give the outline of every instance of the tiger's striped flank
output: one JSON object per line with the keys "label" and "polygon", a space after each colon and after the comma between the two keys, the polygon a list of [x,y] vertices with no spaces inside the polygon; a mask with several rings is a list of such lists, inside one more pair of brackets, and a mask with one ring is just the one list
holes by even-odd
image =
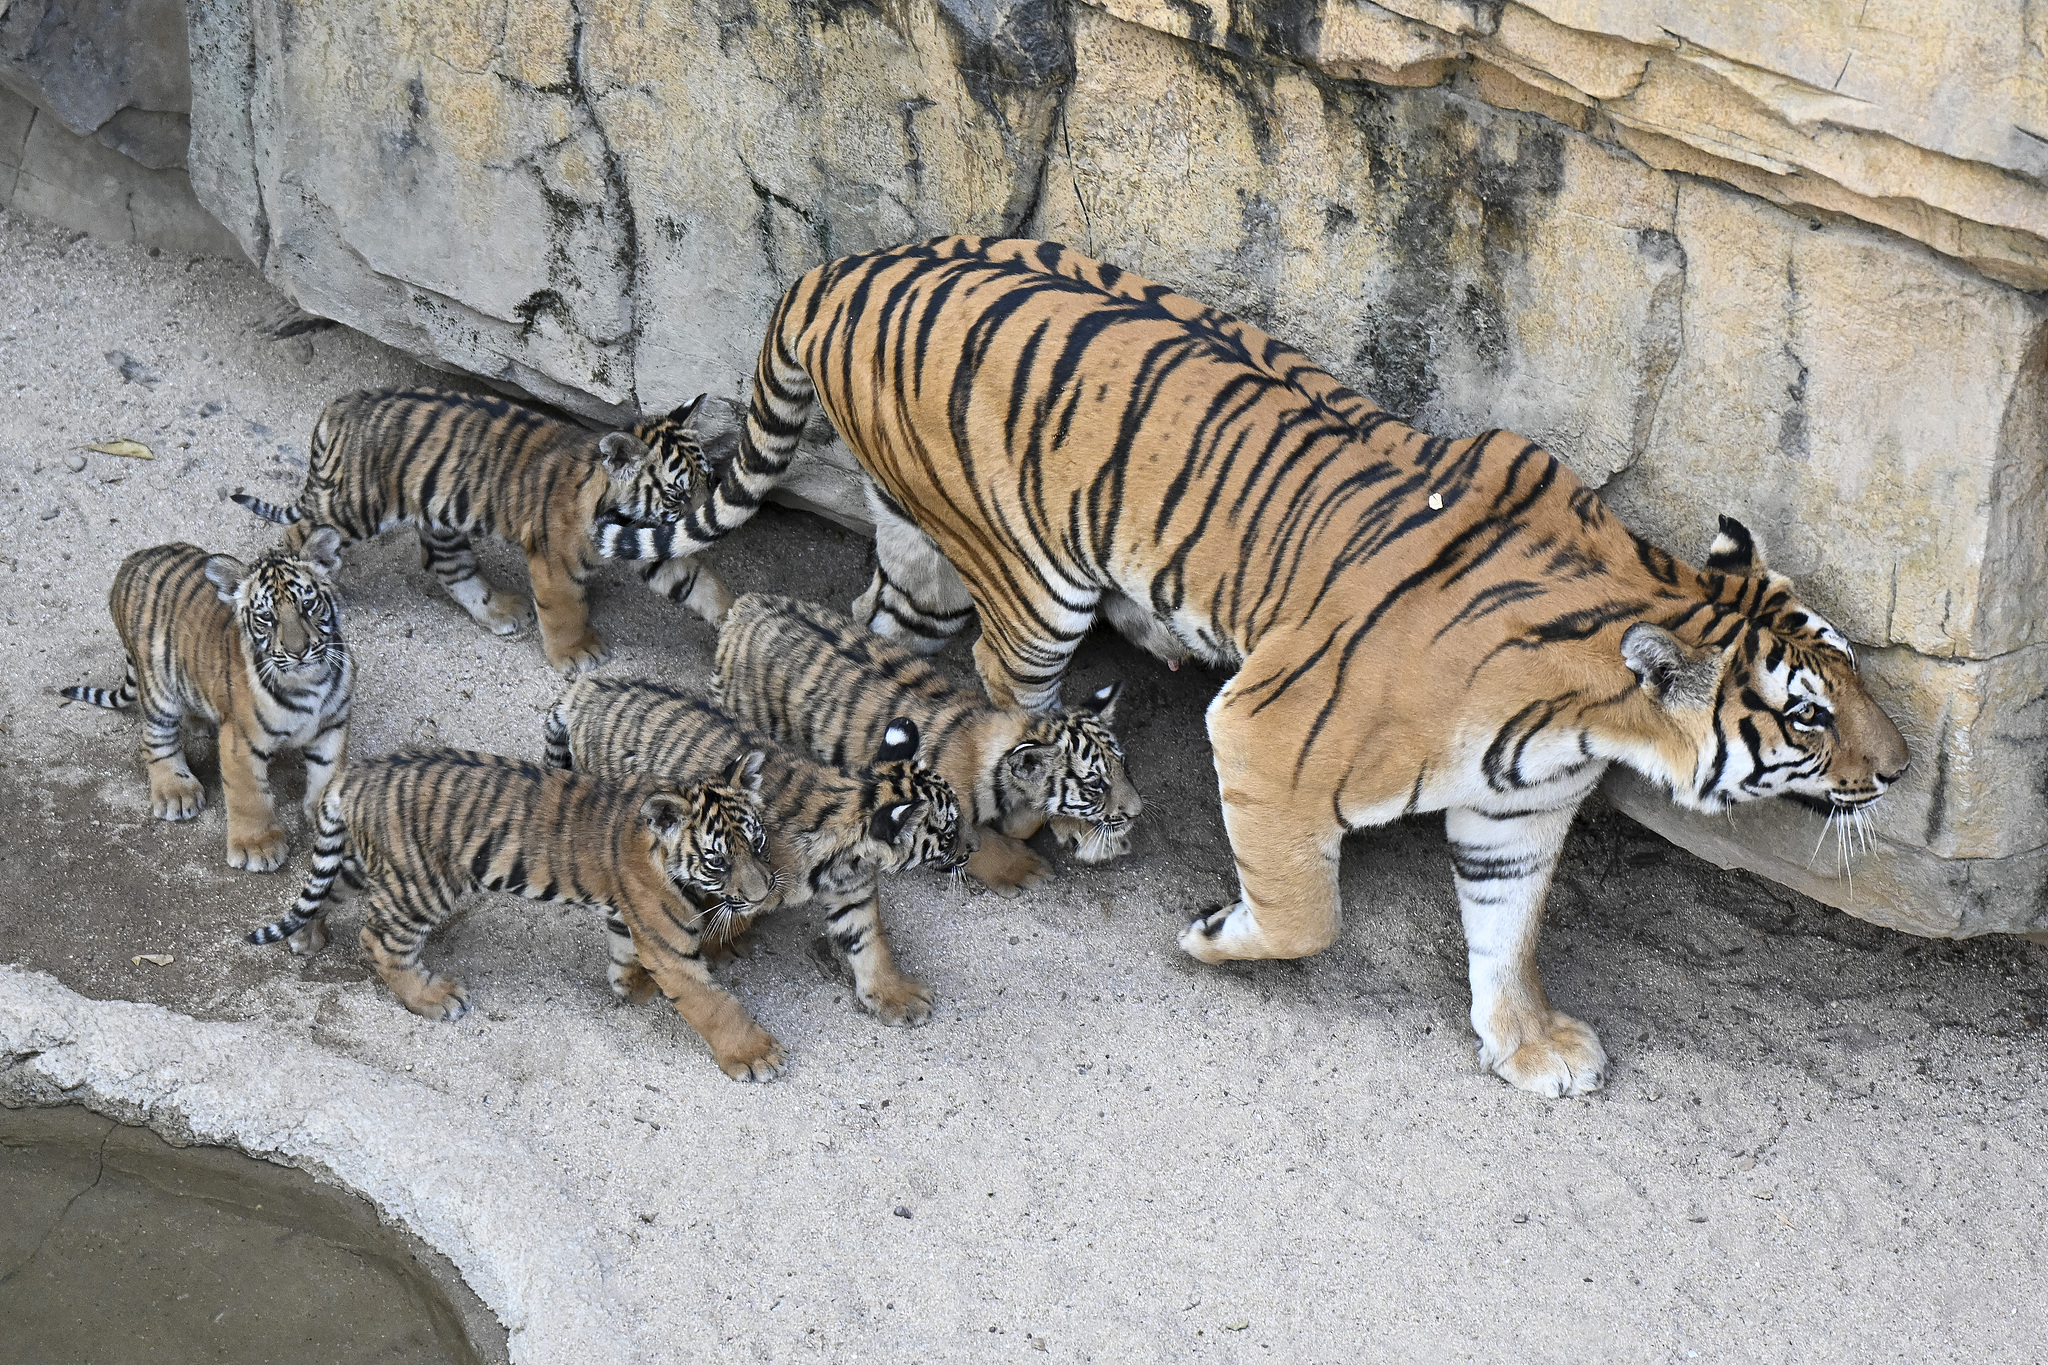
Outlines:
{"label": "tiger's striped flank", "polygon": [[583,678],[568,688],[545,723],[547,762],[611,780],[645,776],[678,783],[699,779],[749,751],[762,753],[763,826],[778,893],[767,908],[788,908],[815,902],[824,913],[828,944],[853,972],[856,999],[887,1025],[915,1025],[931,1013],[931,992],[899,971],[882,924],[878,877],[927,865],[949,870],[964,860],[957,799],[950,786],[918,760],[919,731],[908,719],[895,718],[866,766],[828,767],[757,734],[705,699],[652,683]]}
{"label": "tiger's striped flank", "polygon": [[252,944],[288,940],[295,953],[320,952],[337,875],[357,886],[367,907],[359,939],[379,975],[408,1010],[431,1019],[459,1020],[470,1006],[461,982],[419,967],[424,941],[470,892],[491,891],[540,901],[587,905],[599,912],[611,945],[611,988],[622,1000],[645,1000],[658,988],[705,1040],[722,1070],[737,1080],[770,1079],[783,1068],[782,1048],[710,976],[703,949],[727,924],[756,914],[774,892],[759,815],[759,754],[744,754],[714,777],[681,786],[645,779],[613,783],[486,754],[426,749],[377,757],[351,765],[321,805],[314,867],[290,914],[249,934]]}

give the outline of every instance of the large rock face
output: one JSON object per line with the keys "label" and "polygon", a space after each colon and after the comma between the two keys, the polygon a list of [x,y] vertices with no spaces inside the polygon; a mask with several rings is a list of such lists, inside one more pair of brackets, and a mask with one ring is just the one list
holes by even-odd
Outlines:
{"label": "large rock face", "polygon": [[[1782,804],[1727,822],[1693,822],[1626,782],[1615,799],[1691,848],[1760,869],[1868,918],[1935,935],[2048,927],[2048,752],[2037,737],[2048,672],[2047,556],[2048,312],[2029,291],[2048,287],[2048,113],[2038,8],[2021,0],[1965,0],[1901,22],[1852,5],[1818,16],[1748,0],[1701,5],[1570,0],[1318,0],[1211,7],[1182,0],[880,0],[876,3],[346,0],[314,11],[277,0],[193,0],[194,186],[271,277],[310,309],[597,417],[666,406],[701,390],[743,402],[761,330],[778,292],[810,265],[846,251],[951,230],[1053,236],[1261,322],[1400,414],[1447,434],[1507,425],[1543,440],[1648,535],[1697,557],[1722,511],[1748,521],[1807,598],[1857,640],[1873,687],[1907,732],[1916,759],[1907,787],[1878,808],[1877,847],[1842,876],[1816,819]],[[829,446],[805,464],[804,498],[852,519],[861,515],[841,450]]]}

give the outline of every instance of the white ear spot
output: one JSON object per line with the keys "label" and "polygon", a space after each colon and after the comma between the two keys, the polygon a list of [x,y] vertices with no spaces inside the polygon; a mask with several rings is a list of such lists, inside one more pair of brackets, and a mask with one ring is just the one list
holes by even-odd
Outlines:
{"label": "white ear spot", "polygon": [[1098,701],[1106,701],[1114,692],[1114,684],[1106,685],[1096,690],[1093,694],[1093,698]]}
{"label": "white ear spot", "polygon": [[885,744],[892,746],[902,745],[908,741],[908,736],[902,728],[895,726],[890,726],[885,733]]}
{"label": "white ear spot", "polygon": [[905,819],[911,807],[909,803],[901,803],[891,809],[891,819],[899,823]]}

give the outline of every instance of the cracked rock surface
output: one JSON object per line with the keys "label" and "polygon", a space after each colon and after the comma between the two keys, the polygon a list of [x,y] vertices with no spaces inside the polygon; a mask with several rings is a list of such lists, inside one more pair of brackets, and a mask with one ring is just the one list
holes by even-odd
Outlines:
{"label": "cracked rock surface", "polygon": [[[0,219],[0,585],[0,810],[0,1100],[81,1104],[172,1138],[236,1146],[353,1188],[448,1258],[507,1328],[512,1359],[549,1365],[694,1358],[979,1361],[1199,1361],[1417,1359],[2033,1360],[2048,1332],[2041,1225],[2048,1186],[2047,948],[2004,939],[1935,943],[1873,928],[1745,874],[1715,870],[1612,814],[1590,810],[1565,851],[1542,947],[1550,998],[1598,1028],[1614,1061],[1609,1089],[1588,1101],[1538,1102],[1476,1069],[1452,876],[1439,823],[1409,821],[1346,842],[1341,940],[1315,959],[1208,969],[1174,950],[1183,919],[1228,891],[1230,870],[1200,715],[1218,680],[1192,668],[1170,673],[1113,639],[1084,646],[1078,682],[1128,681],[1116,722],[1147,804],[1129,859],[1058,875],[1015,902],[912,874],[883,890],[900,963],[934,988],[940,1008],[922,1030],[880,1028],[808,953],[816,921],[773,917],[722,978],[790,1050],[791,1072],[762,1087],[730,1083],[674,1015],[612,1002],[600,926],[579,909],[482,897],[429,944],[428,962],[465,978],[477,1008],[457,1025],[424,1022],[397,1006],[353,948],[354,909],[337,909],[335,945],[309,962],[238,939],[288,903],[307,867],[306,833],[287,807],[294,859],[269,877],[226,869],[215,766],[194,746],[214,806],[187,825],[149,819],[132,717],[56,704],[53,688],[119,676],[103,594],[123,554],[173,537],[248,555],[268,534],[219,490],[293,491],[314,413],[338,390],[424,378],[412,361],[342,327],[312,330],[246,266],[158,258]],[[558,691],[533,639],[486,637],[438,590],[403,533],[346,551],[341,581],[358,674],[353,747],[369,755],[421,738],[538,756],[541,713]],[[862,540],[814,517],[771,507],[711,558],[732,585],[845,603],[866,581]],[[607,672],[700,686],[711,674],[710,630],[612,570],[594,580],[594,622],[619,652]],[[64,457],[111,436],[149,443],[155,461]],[[142,367],[125,384],[110,349]]]}

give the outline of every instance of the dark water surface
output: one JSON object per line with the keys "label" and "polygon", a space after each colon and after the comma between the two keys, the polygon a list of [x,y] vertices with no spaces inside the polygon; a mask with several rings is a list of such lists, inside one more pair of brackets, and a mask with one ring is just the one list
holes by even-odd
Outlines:
{"label": "dark water surface", "polygon": [[174,1148],[146,1129],[126,1127],[80,1108],[0,1109],[0,1365],[259,1365],[359,1365],[483,1365],[506,1360],[505,1332],[445,1260],[402,1231],[381,1225],[368,1202],[303,1174],[217,1147]]}

